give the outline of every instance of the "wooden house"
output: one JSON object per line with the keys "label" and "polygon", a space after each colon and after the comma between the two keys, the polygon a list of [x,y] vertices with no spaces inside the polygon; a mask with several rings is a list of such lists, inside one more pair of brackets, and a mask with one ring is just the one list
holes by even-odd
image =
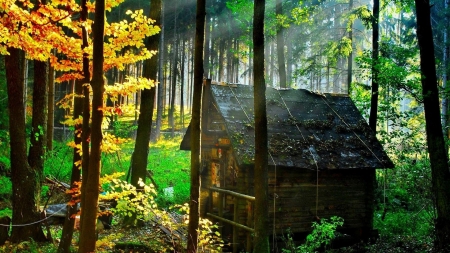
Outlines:
{"label": "wooden house", "polygon": [[[379,168],[392,168],[393,164],[371,130],[350,98],[346,95],[320,94],[304,90],[266,88],[266,96],[268,125],[269,173],[269,197],[270,201],[267,205],[270,217],[270,230],[272,234],[286,233],[287,228],[294,233],[306,233],[311,231],[312,222],[318,219],[338,216],[344,219],[343,230],[359,237],[372,231],[374,204],[375,170]],[[240,248],[250,247],[250,236],[253,231],[254,173],[254,118],[253,87],[245,85],[212,85],[207,83],[204,87],[202,107],[201,162],[201,215],[221,222],[224,226],[222,233]],[[190,127],[181,143],[181,149],[190,150]]]}

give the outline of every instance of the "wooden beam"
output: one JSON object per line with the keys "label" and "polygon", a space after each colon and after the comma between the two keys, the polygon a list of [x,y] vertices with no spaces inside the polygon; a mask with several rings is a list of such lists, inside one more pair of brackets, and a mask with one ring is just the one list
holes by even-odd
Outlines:
{"label": "wooden beam", "polygon": [[244,199],[250,201],[255,201],[255,197],[235,192],[228,190],[223,189],[215,187],[210,187],[209,189],[213,191],[219,192],[220,193],[224,193],[235,197]]}
{"label": "wooden beam", "polygon": [[252,233],[254,233],[254,229],[241,224],[235,222],[221,217],[215,215],[210,213],[207,213],[207,216],[209,216],[223,222],[230,224],[239,228],[243,229]]}

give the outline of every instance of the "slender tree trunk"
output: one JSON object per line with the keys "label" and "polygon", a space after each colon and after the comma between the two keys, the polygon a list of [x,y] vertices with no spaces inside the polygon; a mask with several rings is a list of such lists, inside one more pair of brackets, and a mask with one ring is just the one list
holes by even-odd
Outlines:
{"label": "slender tree trunk", "polygon": [[174,33],[174,49],[173,53],[172,74],[172,78],[171,93],[171,97],[169,115],[169,122],[171,129],[172,137],[174,137],[175,126],[175,122],[174,117],[175,110],[176,88],[177,80],[178,60],[178,35]]}
{"label": "slender tree trunk", "polygon": [[440,118],[440,111],[438,85],[436,75],[436,65],[434,53],[434,47],[432,30],[430,18],[430,5],[429,0],[415,0],[417,23],[417,35],[420,52],[420,66],[422,74],[422,90],[423,94],[426,128],[428,151],[430,156],[430,160],[432,176],[432,189],[436,206],[437,216],[435,223],[436,238],[435,249],[446,253],[450,248],[448,243],[450,240],[450,174],[448,164],[448,158],[445,145]]}
{"label": "slender tree trunk", "polygon": [[218,81],[225,81],[224,78],[224,63],[225,56],[224,58],[225,52],[225,39],[222,37],[220,37],[219,40],[219,47],[218,70]]}
{"label": "slender tree trunk", "polygon": [[198,245],[198,236],[200,200],[200,177],[201,133],[201,108],[202,90],[204,70],[203,69],[203,58],[205,19],[206,14],[205,5],[205,0],[197,0],[196,19],[196,24],[194,60],[194,86],[191,126],[191,147],[190,192],[190,199],[189,206],[190,210],[189,215],[188,233],[187,252],[190,253],[196,253]]}
{"label": "slender tree trunk", "polygon": [[380,3],[379,0],[374,0],[373,15],[374,17],[372,22],[372,26],[373,30],[372,37],[373,50],[372,54],[372,84],[371,105],[369,119],[369,125],[372,131],[376,133],[377,118],[378,104],[378,99],[379,95],[378,92],[379,88],[378,81],[378,67],[376,66],[378,61],[379,47],[379,40],[378,42],[379,34],[379,7]]}
{"label": "slender tree trunk", "polygon": [[185,87],[184,88],[185,79],[185,59],[186,55],[185,54],[186,50],[185,45],[186,47],[186,39],[184,38],[183,37],[182,48],[181,64],[180,69],[181,70],[180,77],[180,118],[181,130],[184,130],[184,99],[185,91],[184,93]]}
{"label": "slender tree trunk", "polygon": [[[5,65],[8,97],[9,119],[10,147],[11,176],[13,192],[12,203],[12,224],[16,225],[32,223],[40,219],[40,215],[38,211],[39,204],[37,196],[40,184],[39,173],[32,168],[28,162],[26,142],[25,120],[24,83],[24,76],[21,61],[25,60],[24,54],[18,49],[12,48],[8,48],[9,55],[5,56]],[[40,223],[23,226],[13,226],[11,234],[10,241],[15,243],[26,240],[43,241],[46,239],[41,227]]]}
{"label": "slender tree trunk", "polygon": [[[448,86],[448,59],[449,55],[448,34],[448,30],[449,20],[448,15],[445,15],[445,25],[443,35],[443,43],[444,47],[443,54],[443,63],[442,61],[443,69],[443,77],[442,75],[443,87],[444,93],[442,101],[442,122],[444,134],[445,138],[450,138],[450,132],[449,125],[450,116],[448,112],[449,108],[449,94],[450,90]],[[447,12],[449,9],[449,0],[444,0],[444,10]]]}
{"label": "slender tree trunk", "polygon": [[94,252],[96,239],[95,233],[98,205],[100,170],[102,131],[101,127],[103,116],[103,103],[104,84],[103,75],[103,50],[104,46],[103,41],[105,21],[105,0],[97,0],[95,4],[96,9],[93,28],[93,32],[95,39],[93,45],[93,76],[91,82],[91,86],[93,90],[92,107],[91,143],[91,153],[89,158],[88,179],[82,187],[85,188],[84,193],[85,194],[82,212],[81,226],[79,248],[78,252],[83,253]]}
{"label": "slender tree trunk", "polygon": [[[135,144],[135,148],[132,157],[132,167],[131,182],[138,190],[143,188],[137,184],[140,178],[145,182],[146,177],[150,137],[151,136],[154,105],[156,91],[156,87],[152,87],[151,89],[146,89],[142,90],[141,99],[140,112],[138,121],[137,136]],[[154,80],[157,78],[158,66],[158,58],[155,56],[145,61],[143,72],[143,77]],[[150,13],[149,18],[155,20],[156,24],[161,24],[161,0],[151,0]],[[158,48],[161,34],[156,34],[153,38],[147,39],[146,47],[149,51]]]}
{"label": "slender tree trunk", "polygon": [[[348,56],[348,61],[347,68],[348,66],[347,73],[347,90],[349,95],[351,91],[352,74],[353,70],[353,24],[352,22],[349,32],[348,30],[348,34],[352,48]],[[353,7],[353,0],[350,0],[349,3],[349,11],[352,11]]]}
{"label": "slender tree trunk", "polygon": [[255,0],[253,26],[254,64],[254,99],[255,121],[255,159],[254,188],[255,200],[254,223],[255,228],[254,241],[254,252],[262,253],[269,252],[269,243],[268,239],[269,235],[269,215],[267,206],[268,200],[268,145],[267,126],[266,103],[266,87],[264,77],[264,20],[265,0]]}
{"label": "slender tree trunk", "polygon": [[[211,53],[211,23],[210,18],[211,20],[211,14],[207,13],[206,13],[205,24],[205,29],[204,34],[205,32],[204,52],[204,60],[203,64],[204,72],[204,76],[207,78],[211,78],[211,67],[210,63]],[[211,2],[213,1],[208,1],[208,8],[211,8]]]}
{"label": "slender tree trunk", "polygon": [[160,25],[161,31],[159,37],[160,37],[159,41],[159,45],[158,66],[159,66],[158,71],[158,82],[159,80],[157,91],[157,106],[156,127],[154,137],[155,135],[155,141],[159,139],[162,122],[162,118],[164,103],[163,105],[164,95],[164,90],[163,86],[164,80],[164,72],[163,74],[164,66],[164,29],[165,31],[164,24],[164,14],[165,16],[164,2],[161,2],[161,18]]}
{"label": "slender tree trunk", "polygon": [[[280,83],[279,87],[282,88],[287,88],[286,75],[285,59],[284,48],[284,30],[281,24],[278,24],[277,35],[276,33],[277,39],[277,49],[278,63],[279,79]],[[283,15],[282,2],[282,0],[277,0],[276,3],[276,15]]]}
{"label": "slender tree trunk", "polygon": [[40,203],[40,197],[41,187],[43,180],[44,161],[43,157],[45,153],[46,139],[46,126],[47,120],[46,116],[47,100],[48,66],[48,62],[34,60],[34,82],[33,86],[32,127],[30,139],[30,146],[29,150],[28,161],[32,169],[36,172],[37,182],[37,203]]}
{"label": "slender tree trunk", "polygon": [[53,149],[54,127],[54,118],[55,96],[55,87],[54,76],[55,78],[54,68],[51,66],[49,66],[48,83],[48,96],[47,101],[48,105],[47,106],[48,110],[47,119],[47,131],[46,129],[47,135],[46,134],[47,140],[47,145],[46,143],[47,150],[52,151]]}
{"label": "slender tree trunk", "polygon": [[[87,176],[87,171],[89,152],[89,144],[88,140],[89,136],[89,110],[90,106],[89,97],[89,87],[83,87],[83,85],[89,83],[90,79],[89,60],[89,55],[83,52],[82,69],[84,78],[81,80],[77,80],[75,84],[75,95],[73,114],[73,119],[79,119],[81,115],[83,118],[81,124],[75,124],[74,139],[76,146],[81,144],[82,148],[74,148],[73,153],[73,163],[71,177],[71,187],[76,187],[75,182],[81,181],[81,172]],[[68,206],[66,217],[64,221],[63,229],[60,243],[58,247],[58,253],[70,253],[70,248],[73,236],[75,220],[74,216],[78,210],[76,205]],[[88,13],[87,9],[86,0],[82,0],[81,5],[80,22],[86,21]],[[88,47],[87,28],[83,26],[82,29],[82,49]],[[82,160],[81,168],[75,164]],[[84,111],[87,114],[83,114]],[[84,150],[85,152],[79,152]]]}

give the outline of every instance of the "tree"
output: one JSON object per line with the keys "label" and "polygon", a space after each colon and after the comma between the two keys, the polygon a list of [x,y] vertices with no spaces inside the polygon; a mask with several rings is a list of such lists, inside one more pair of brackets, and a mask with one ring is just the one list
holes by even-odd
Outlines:
{"label": "tree", "polygon": [[[348,93],[350,93],[351,89],[352,76],[353,68],[353,50],[350,50],[348,57],[348,61],[347,66],[348,66],[347,77],[347,81]],[[348,35],[350,42],[350,46],[352,49],[353,39],[353,24],[351,24],[349,29],[348,30]],[[353,7],[353,0],[350,0],[349,3],[349,10],[351,11]]]}
{"label": "tree", "polygon": [[268,237],[269,233],[268,224],[268,211],[267,207],[268,199],[268,146],[267,125],[266,104],[264,72],[264,20],[265,0],[255,0],[254,9],[253,34],[254,56],[254,97],[255,119],[255,165],[254,182],[255,202],[254,221],[255,227],[254,244],[254,248],[253,252],[269,252],[269,246]]}
{"label": "tree", "polygon": [[[277,41],[277,45],[278,67],[280,84],[279,87],[282,88],[287,88],[286,73],[285,61],[284,48],[284,35],[283,31],[284,31],[282,22],[280,21],[277,28],[277,34],[276,32]],[[281,0],[277,0],[276,3],[276,14],[278,18],[282,16],[283,14],[283,7],[282,2]]]}
{"label": "tree", "polygon": [[[90,114],[89,87],[82,85],[89,83],[90,79],[89,62],[89,55],[84,51],[82,62],[83,79],[75,81],[75,92],[73,114],[73,120],[76,122],[74,126],[74,139],[73,162],[71,177],[71,187],[77,187],[76,183],[81,181],[81,171],[84,167],[84,174],[87,174],[87,171],[89,152],[82,153],[82,150],[89,150],[89,144],[88,140],[89,136],[89,126]],[[66,217],[65,221],[64,221],[60,244],[58,246],[58,253],[69,253],[73,235],[75,220],[74,216],[78,211],[77,205],[68,205]],[[86,22],[88,14],[87,3],[86,0],[82,0],[81,3],[80,22]],[[81,48],[82,50],[88,47],[87,29],[86,26],[82,26],[82,43]],[[80,117],[82,117],[81,123],[80,121]],[[81,161],[81,169],[79,161]],[[86,162],[83,164],[83,159]]]}
{"label": "tree", "polygon": [[[135,146],[133,154],[131,168],[132,166],[131,183],[139,189],[143,187],[138,185],[139,179],[142,179],[145,183],[150,138],[151,132],[155,96],[156,92],[156,86],[154,86],[149,89],[142,90],[141,99],[140,110]],[[155,80],[157,78],[158,66],[158,57],[153,57],[145,61],[143,72],[143,77]],[[157,24],[161,23],[162,1],[160,0],[152,0],[150,8],[150,18],[154,20]],[[160,34],[156,34],[152,39],[147,39],[146,46],[148,50],[150,50],[158,48],[160,41]]]}
{"label": "tree", "polygon": [[201,148],[200,144],[201,124],[201,108],[202,90],[204,70],[203,67],[203,52],[205,21],[206,11],[205,0],[197,0],[195,35],[194,62],[194,75],[192,108],[191,129],[191,153],[190,184],[189,219],[188,230],[187,253],[196,253],[198,244],[198,236],[200,200],[200,160]]}
{"label": "tree", "polygon": [[379,12],[380,4],[379,0],[374,0],[373,12],[372,29],[373,29],[372,36],[372,86],[371,103],[369,121],[369,125],[373,132],[376,132],[378,105],[378,96],[379,96],[378,92],[379,88],[378,81],[378,67],[377,67],[379,51]]}
{"label": "tree", "polygon": [[[31,223],[30,225],[24,226],[13,226],[11,234],[11,242],[18,242],[31,239],[37,241],[43,241],[46,239],[41,227],[40,223],[33,223],[40,219],[39,206],[39,196],[41,183],[42,171],[36,164],[32,167],[28,161],[26,143],[25,115],[24,98],[24,85],[22,71],[20,61],[25,61],[24,52],[16,48],[8,48],[9,55],[5,56],[5,63],[7,82],[9,117],[10,149],[11,173],[11,178],[13,187],[12,224],[18,225]],[[43,136],[37,135],[38,140],[41,140]],[[32,163],[41,163],[36,160]]]}
{"label": "tree", "polygon": [[425,115],[428,152],[430,156],[432,179],[432,189],[436,206],[437,218],[435,222],[436,239],[435,246],[437,250],[449,250],[450,232],[450,173],[448,165],[448,158],[445,146],[441,123],[438,86],[436,75],[436,70],[433,37],[430,18],[430,4],[429,0],[415,0],[417,23],[417,37],[420,50],[420,66],[422,77],[421,82]]}
{"label": "tree", "polygon": [[[84,200],[81,204],[83,208],[80,222],[81,230],[80,232],[79,253],[86,253],[95,251],[96,236],[95,235],[98,205],[99,190],[100,170],[102,135],[103,105],[104,81],[103,77],[104,47],[105,13],[105,0],[97,0],[95,3],[95,16],[93,28],[94,39],[93,46],[93,72],[92,79],[90,83],[93,91],[92,104],[92,116],[91,133],[90,137],[91,141],[91,149],[89,159],[89,166],[87,171],[87,175],[83,175],[83,187]],[[84,177],[87,177],[86,181]]]}

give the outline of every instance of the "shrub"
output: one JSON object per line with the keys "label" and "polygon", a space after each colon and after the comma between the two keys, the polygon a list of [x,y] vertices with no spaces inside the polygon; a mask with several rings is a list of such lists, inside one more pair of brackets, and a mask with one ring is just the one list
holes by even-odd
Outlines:
{"label": "shrub", "polygon": [[312,225],[313,230],[306,238],[305,243],[299,246],[295,246],[292,238],[288,232],[288,237],[285,241],[288,248],[283,248],[282,251],[284,253],[299,253],[316,252],[319,248],[324,247],[326,248],[336,236],[336,231],[337,227],[342,226],[344,222],[341,217],[332,216],[329,220],[325,219],[321,219],[320,223],[314,221]]}

